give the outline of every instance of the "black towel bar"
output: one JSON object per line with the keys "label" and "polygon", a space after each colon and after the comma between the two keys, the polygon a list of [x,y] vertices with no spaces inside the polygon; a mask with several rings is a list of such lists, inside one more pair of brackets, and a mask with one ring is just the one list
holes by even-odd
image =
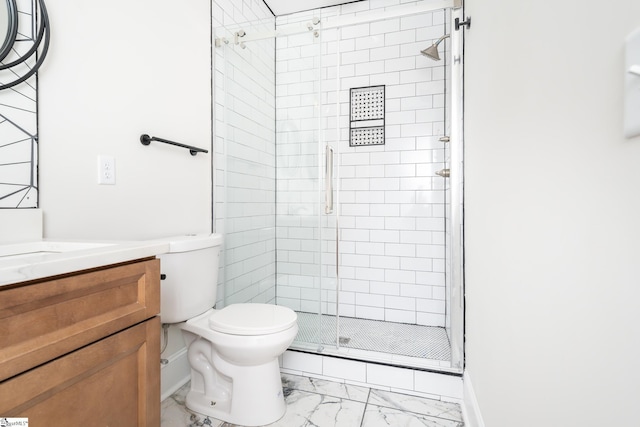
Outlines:
{"label": "black towel bar", "polygon": [[155,141],[164,143],[180,147],[185,148],[189,150],[191,155],[194,156],[199,152],[208,153],[208,150],[176,142],[160,138],[150,136],[146,134],[140,135],[140,142],[144,145],[150,145],[151,141]]}

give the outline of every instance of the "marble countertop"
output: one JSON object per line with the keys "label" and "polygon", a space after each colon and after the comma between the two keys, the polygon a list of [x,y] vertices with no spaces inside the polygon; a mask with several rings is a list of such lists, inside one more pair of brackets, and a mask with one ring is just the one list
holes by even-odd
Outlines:
{"label": "marble countertop", "polygon": [[88,269],[154,256],[165,253],[169,250],[169,244],[165,241],[119,241],[115,242],[105,241],[78,241],[50,240],[38,240],[4,244],[0,244],[0,286],[8,285]]}

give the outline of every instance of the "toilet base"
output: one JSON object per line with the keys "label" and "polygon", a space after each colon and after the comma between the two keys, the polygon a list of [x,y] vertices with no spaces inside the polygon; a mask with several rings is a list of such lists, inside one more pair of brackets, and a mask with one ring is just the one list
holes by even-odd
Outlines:
{"label": "toilet base", "polygon": [[[242,368],[242,373],[233,378],[231,398],[228,394],[217,398],[207,397],[204,390],[192,384],[192,388],[189,392],[186,399],[186,406],[193,411],[230,423],[245,426],[263,426],[279,420],[285,413],[286,409],[280,375],[278,361],[275,360],[264,365]],[[256,378],[263,379],[257,383]]]}
{"label": "toilet base", "polygon": [[214,310],[210,310],[180,325],[188,348],[188,356],[191,369],[191,389],[187,396],[186,406],[193,411],[233,424],[245,426],[263,426],[279,420],[285,413],[286,409],[278,359],[294,339],[298,331],[297,324],[278,332],[261,335],[238,335],[222,333],[209,327],[209,319]]}

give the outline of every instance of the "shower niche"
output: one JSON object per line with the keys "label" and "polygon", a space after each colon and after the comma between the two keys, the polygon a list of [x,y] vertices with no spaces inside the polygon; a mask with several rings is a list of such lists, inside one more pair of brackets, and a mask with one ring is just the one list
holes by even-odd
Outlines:
{"label": "shower niche", "polygon": [[350,113],[349,146],[376,145],[383,145],[385,133],[384,119],[385,115],[385,85],[350,89]]}

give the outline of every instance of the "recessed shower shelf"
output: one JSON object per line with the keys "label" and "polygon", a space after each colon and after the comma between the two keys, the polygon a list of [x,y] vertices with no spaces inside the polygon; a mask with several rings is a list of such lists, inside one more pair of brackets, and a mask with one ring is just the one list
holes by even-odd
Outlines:
{"label": "recessed shower shelf", "polygon": [[384,119],[385,115],[385,85],[368,87],[354,88],[350,89],[350,146],[384,145],[385,139]]}

